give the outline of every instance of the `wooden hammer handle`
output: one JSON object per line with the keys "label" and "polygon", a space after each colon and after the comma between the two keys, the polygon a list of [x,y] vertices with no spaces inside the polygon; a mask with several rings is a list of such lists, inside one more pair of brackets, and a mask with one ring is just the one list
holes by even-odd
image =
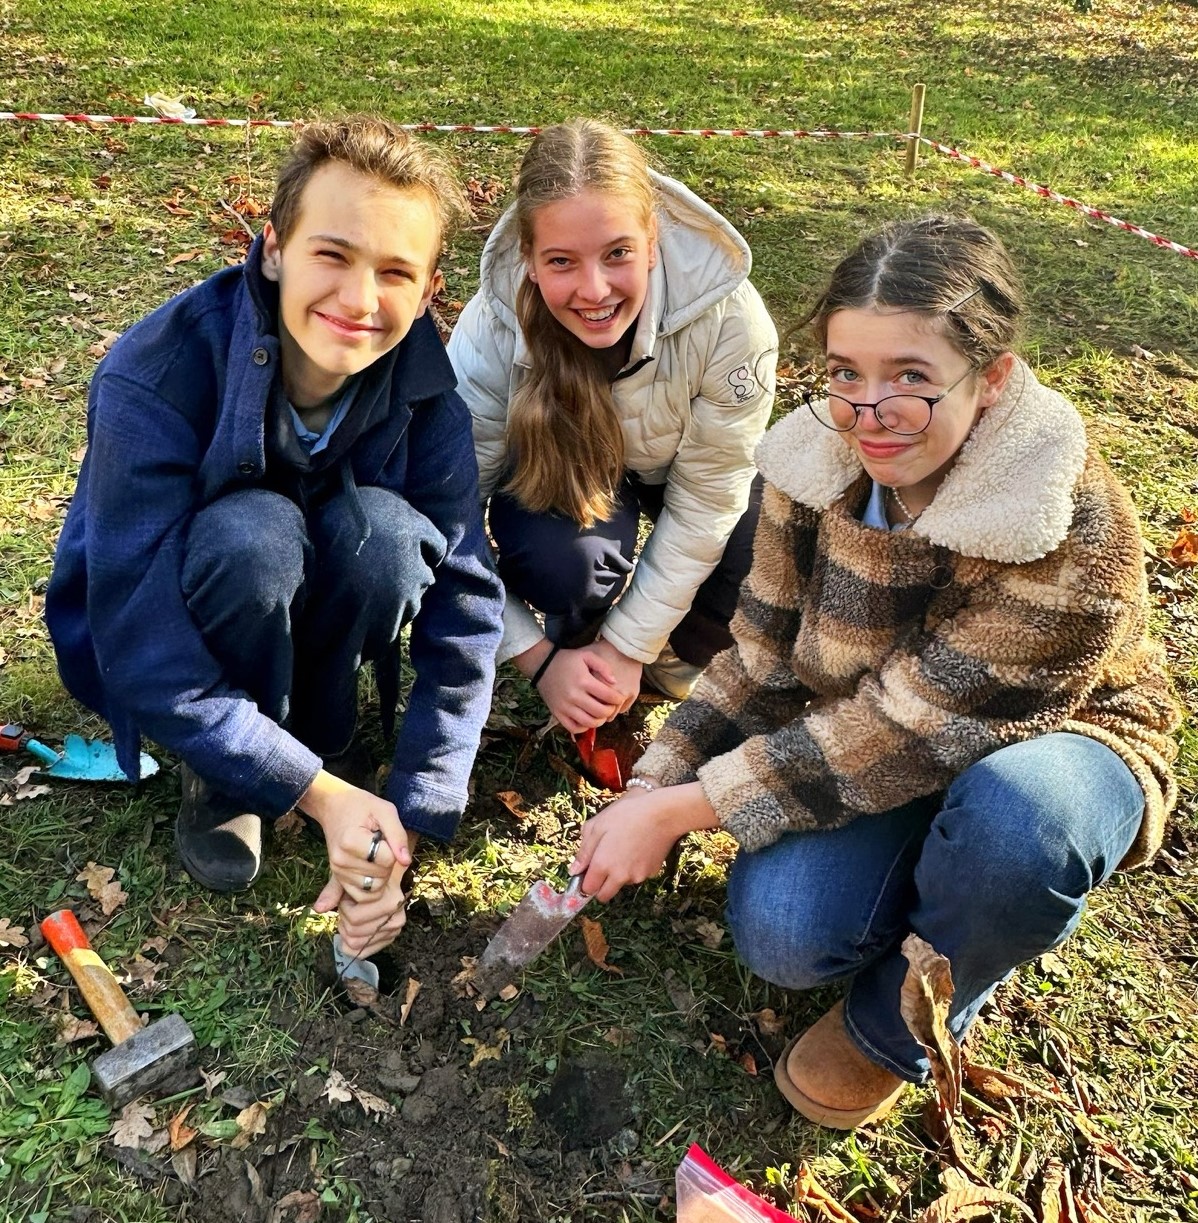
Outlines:
{"label": "wooden hammer handle", "polygon": [[119,1044],[141,1029],[141,1021],[113,974],[91,947],[86,935],[72,911],[59,910],[46,917],[40,925],[43,935],[71,973],[91,1011],[112,1043]]}

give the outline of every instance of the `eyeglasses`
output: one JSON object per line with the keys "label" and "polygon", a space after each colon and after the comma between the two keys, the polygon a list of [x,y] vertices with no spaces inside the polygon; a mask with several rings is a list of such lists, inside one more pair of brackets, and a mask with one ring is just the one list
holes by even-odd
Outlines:
{"label": "eyeglasses", "polygon": [[849,432],[855,427],[862,411],[870,409],[881,426],[888,431],[901,436],[916,435],[926,430],[931,422],[933,408],[974,371],[972,364],[961,376],[936,396],[931,397],[908,394],[887,396],[874,403],[856,403],[826,391],[826,386],[803,392],[803,400],[819,423],[836,432]]}

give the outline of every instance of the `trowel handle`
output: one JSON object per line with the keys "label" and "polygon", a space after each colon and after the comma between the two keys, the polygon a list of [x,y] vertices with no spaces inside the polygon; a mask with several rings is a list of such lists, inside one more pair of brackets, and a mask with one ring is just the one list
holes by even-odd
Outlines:
{"label": "trowel handle", "polygon": [[119,1044],[141,1029],[140,1019],[112,973],[91,947],[86,935],[72,911],[63,909],[50,914],[39,924],[43,935],[71,973],[91,1011],[112,1043]]}
{"label": "trowel handle", "polygon": [[24,745],[26,750],[44,764],[53,765],[61,759],[61,754],[40,741],[36,739],[30,738],[25,741]]}

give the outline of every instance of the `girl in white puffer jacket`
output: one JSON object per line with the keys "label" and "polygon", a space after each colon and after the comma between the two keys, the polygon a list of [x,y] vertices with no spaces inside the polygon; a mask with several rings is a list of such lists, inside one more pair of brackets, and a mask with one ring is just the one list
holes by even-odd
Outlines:
{"label": "girl in white puffer jacket", "polygon": [[[777,331],[748,277],[752,259],[746,243],[728,222],[681,184],[649,170],[639,146],[614,129],[592,120],[578,119],[546,129],[534,140],[520,168],[515,204],[500,218],[482,256],[480,290],[461,313],[448,349],[473,419],[482,495],[490,498],[490,525],[508,595],[500,661],[511,659],[533,682],[558,720],[576,735],[629,709],[644,678],[670,695],[685,696],[710,658],[730,643],[727,626],[748,567],[759,500],[752,457],[773,405]],[[641,512],[654,523],[633,570]]]}

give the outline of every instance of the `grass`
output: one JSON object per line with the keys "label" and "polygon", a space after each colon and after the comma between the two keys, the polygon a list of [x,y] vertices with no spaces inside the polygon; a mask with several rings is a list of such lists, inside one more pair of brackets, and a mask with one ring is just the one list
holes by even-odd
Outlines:
{"label": "grass", "polygon": [[[634,10],[600,0],[309,4],[283,0],[266,10],[228,3],[0,0],[0,109],[140,114],[146,92],[178,93],[202,115],[294,118],[375,109],[405,121],[541,124],[585,112],[625,125],[905,129],[911,84],[928,81],[925,133],[1191,246],[1198,245],[1198,94],[1192,89],[1198,10],[1192,4],[1099,0],[1087,15],[1065,2],[872,6],[861,0],[645,3]],[[781,324],[796,318],[833,260],[879,220],[933,208],[968,211],[1003,235],[1027,273],[1032,319],[1026,350],[1044,379],[1076,400],[1144,517],[1155,621],[1188,704],[1198,688],[1195,574],[1164,559],[1186,511],[1198,510],[1198,278],[1195,263],[930,153],[910,180],[888,141],[744,141],[679,138],[648,143],[653,158],[726,213],[753,244],[756,281]],[[266,203],[286,133],[261,130],[78,127],[0,123],[0,713],[51,739],[104,729],[62,693],[39,614],[54,541],[79,466],[87,382],[105,343],[158,303],[240,255],[227,205]],[[677,891],[649,885],[602,917],[620,977],[578,972],[567,945],[549,951],[529,978],[543,1018],[518,1039],[530,1071],[508,1101],[513,1141],[531,1128],[562,1055],[589,1047],[617,1057],[626,1074],[650,1188],[667,1185],[690,1140],[702,1141],[731,1171],[789,1203],[801,1159],[862,1218],[912,1218],[939,1190],[916,1102],[875,1133],[844,1138],[797,1124],[776,1105],[766,1071],[752,1078],[711,1039],[750,1049],[751,1015],[771,1006],[795,1028],[829,999],[787,996],[746,975],[726,946],[707,947],[696,923],[719,921],[727,845],[714,838],[687,850]],[[312,975],[320,926],[299,903],[320,885],[319,855],[297,842],[247,899],[203,895],[180,874],[170,851],[173,785],[165,778],[142,792],[65,790],[6,807],[0,916],[28,929],[50,907],[89,903],[78,873],[90,861],[113,866],[130,899],[104,927],[106,957],[163,959],[159,974],[134,990],[142,1009],[182,1009],[234,1082],[272,1082],[321,1060],[302,1040],[303,1022],[328,1005]],[[1191,856],[1198,741],[1185,734],[1177,839],[1154,871],[1114,882],[1097,895],[1079,934],[1052,960],[1020,971],[977,1030],[975,1057],[1033,1078],[1077,1082],[1135,1174],[1106,1169],[1101,1202],[1113,1220],[1198,1219],[1195,1098],[1198,886]],[[63,974],[46,950],[0,947],[0,1216],[21,1223],[66,1219],[87,1193],[103,1219],[166,1221],[183,1209],[129,1174],[104,1138],[111,1119],[83,1082],[80,1047],[55,1042]],[[537,721],[525,684],[504,677],[459,843],[426,859],[420,891],[447,931],[514,902],[531,876],[560,858],[587,806],[511,733]],[[1025,1101],[969,1128],[969,1154],[991,1182],[1032,1200],[1047,1160],[1057,1158],[1093,1186],[1094,1148],[1060,1110]],[[439,136],[466,176],[508,185],[525,143],[516,137]],[[313,1137],[328,1217],[367,1219],[338,1135]],[[477,222],[447,253],[446,314],[475,289],[480,246],[495,209],[479,204]],[[586,1202],[567,1187],[554,1210],[579,1219],[656,1219],[651,1191]],[[494,1218],[518,1218],[522,1198],[495,1160]],[[529,826],[515,827],[491,796],[512,788],[530,797]],[[219,1134],[230,1110],[217,1099],[200,1102],[192,1120]]]}

